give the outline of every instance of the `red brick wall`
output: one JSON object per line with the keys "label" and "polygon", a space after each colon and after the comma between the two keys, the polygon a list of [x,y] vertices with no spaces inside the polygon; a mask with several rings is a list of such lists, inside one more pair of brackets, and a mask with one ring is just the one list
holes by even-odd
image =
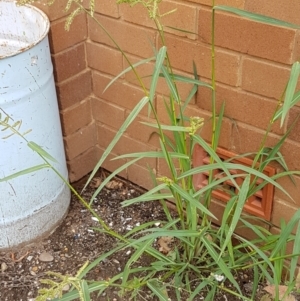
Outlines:
{"label": "red brick wall", "polygon": [[[97,158],[104,150],[134,105],[144,95],[132,73],[128,73],[120,78],[103,94],[103,89],[111,79],[128,66],[121,54],[94,22],[80,15],[74,23],[70,34],[63,31],[65,17],[59,3],[47,10],[52,22],[51,41],[64,136],[71,181],[76,180],[91,170]],[[287,81],[291,64],[300,57],[300,31],[258,23],[219,11],[216,14],[216,52],[217,108],[224,100],[226,104],[224,125],[221,137],[220,146],[239,153],[257,150],[266,127]],[[211,0],[195,0],[193,1],[162,1],[161,14],[177,7],[176,12],[163,18],[163,24],[185,29],[196,34],[178,32],[166,27],[166,41],[173,66],[176,72],[183,74],[191,74],[194,59],[199,75],[203,81],[210,81],[210,33],[211,17],[210,8]],[[134,62],[152,55],[151,43],[159,47],[159,37],[146,13],[141,7],[117,6],[114,0],[97,1],[95,16],[112,34],[130,59]],[[276,0],[224,0],[216,1],[216,5],[230,5],[253,12],[264,14],[300,25],[300,1],[292,0],[282,5],[282,1]],[[150,129],[135,122],[123,137],[111,154],[112,158],[122,153],[158,149],[157,140]],[[296,187],[287,178],[279,181],[294,198],[295,203],[276,190],[275,196],[272,222],[278,226],[280,217],[290,218],[292,214],[300,205],[300,178],[295,176]],[[146,165],[160,173],[165,169],[162,163],[152,159],[147,162],[141,161],[121,174],[145,188],[152,187]],[[283,147],[282,152],[290,168],[300,170],[300,125],[298,124]],[[197,114],[203,116],[208,120],[210,116],[210,92],[202,87],[188,109],[189,114]],[[291,111],[282,129],[276,122],[268,140],[269,145],[277,141],[300,111],[299,105]],[[161,95],[167,93],[166,85],[159,83],[155,105],[162,120],[166,119],[166,113],[163,108]],[[150,63],[139,68],[142,75],[150,75],[154,66]],[[119,164],[115,161],[107,161],[103,166],[113,171]],[[184,99],[188,92],[187,85],[179,85]],[[203,131],[204,137],[209,139],[209,120]],[[139,120],[147,120],[147,110],[140,114]],[[148,88],[150,82],[147,78],[145,82]]]}

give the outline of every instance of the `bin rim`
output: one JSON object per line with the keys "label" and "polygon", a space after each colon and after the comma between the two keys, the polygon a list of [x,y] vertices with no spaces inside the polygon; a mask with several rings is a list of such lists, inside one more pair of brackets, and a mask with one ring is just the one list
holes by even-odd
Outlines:
{"label": "bin rim", "polygon": [[48,35],[50,28],[50,21],[47,15],[40,9],[34,6],[29,4],[19,5],[16,1],[4,0],[0,0],[0,6],[2,2],[3,3],[9,3],[13,4],[17,7],[26,7],[37,12],[39,14],[40,14],[45,23],[45,29],[43,33],[39,36],[39,38],[34,41],[27,46],[21,48],[8,54],[0,55],[0,60],[6,58],[15,56],[32,48],[43,40]]}

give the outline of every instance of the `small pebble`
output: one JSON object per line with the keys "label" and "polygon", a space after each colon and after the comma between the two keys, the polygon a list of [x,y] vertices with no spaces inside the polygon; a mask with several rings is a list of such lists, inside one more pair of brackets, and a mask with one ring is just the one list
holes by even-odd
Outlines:
{"label": "small pebble", "polygon": [[31,271],[35,272],[39,269],[37,268],[39,267],[35,266],[31,268]]}
{"label": "small pebble", "polygon": [[40,254],[39,259],[40,261],[45,262],[49,262],[53,261],[54,257],[49,253],[48,252],[44,252]]}
{"label": "small pebble", "polygon": [[2,272],[6,271],[8,267],[6,263],[4,262],[2,263],[1,264],[1,272]]}
{"label": "small pebble", "polygon": [[131,251],[129,249],[126,253],[126,255],[130,255],[131,253]]}
{"label": "small pebble", "polygon": [[27,257],[27,260],[30,261],[33,259],[33,255],[32,257],[31,255]]}
{"label": "small pebble", "polygon": [[98,219],[97,218],[93,216],[93,217],[90,218],[94,221],[97,221],[98,223]]}

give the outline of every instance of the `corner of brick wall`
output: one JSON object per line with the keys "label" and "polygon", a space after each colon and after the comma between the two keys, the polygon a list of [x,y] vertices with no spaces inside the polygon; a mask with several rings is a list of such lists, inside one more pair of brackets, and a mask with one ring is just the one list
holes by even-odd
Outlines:
{"label": "corner of brick wall", "polygon": [[83,13],[74,19],[69,32],[65,31],[65,25],[67,14],[64,10],[65,3],[56,0],[53,5],[49,6],[45,5],[38,5],[48,16],[51,23],[49,35],[49,40],[54,68],[54,74],[58,99],[65,150],[70,181],[73,182],[80,179],[93,169],[97,157],[96,144],[95,124],[92,117],[91,106],[92,82],[92,74],[88,67],[86,57],[86,41],[88,37],[87,28],[87,18]]}
{"label": "corner of brick wall", "polygon": [[[234,15],[218,11],[216,15],[216,67],[217,89],[217,109],[225,100],[225,114],[223,132],[221,136],[220,146],[239,153],[257,150],[289,76],[291,65],[300,54],[300,42],[299,31],[278,26],[273,26],[250,21]],[[89,22],[89,34],[90,40],[87,46],[88,62],[93,74],[93,91],[95,95],[93,112],[97,130],[99,148],[103,151],[108,142],[104,139],[111,138],[134,105],[143,95],[133,75],[129,73],[120,78],[103,94],[103,89],[111,79],[128,66],[115,47],[97,28],[93,22]],[[178,10],[162,19],[165,25],[185,29],[196,34],[179,32],[167,27],[165,37],[171,61],[176,73],[185,75],[192,74],[192,62],[195,61],[200,79],[209,82],[211,75],[210,44],[211,0],[198,0],[187,2],[170,1],[162,2],[161,13],[167,12],[174,8]],[[134,62],[152,55],[148,40],[159,47],[160,43],[153,25],[141,7],[132,7],[121,5],[113,8],[104,6],[98,9],[97,17],[111,32],[130,59]],[[149,128],[135,122],[129,129],[114,151],[114,156],[122,153],[147,149],[158,149],[158,145]],[[263,13],[292,22],[299,22],[291,8],[284,8],[268,0],[263,6],[254,0],[219,0],[216,5],[228,5],[258,13]],[[210,136],[209,118],[211,110],[210,91],[201,87],[197,95],[188,108],[187,114],[203,116],[207,121],[203,134],[207,140]],[[281,217],[288,221],[292,214],[300,205],[298,199],[295,203],[276,188],[272,221],[278,228]],[[299,126],[297,124],[290,137],[281,149],[283,155],[291,169],[300,169],[299,160],[293,159],[300,156]],[[292,121],[300,111],[296,108],[291,111],[287,122],[281,128],[278,122],[274,124],[267,142],[269,146],[274,145],[287,130]],[[144,162],[140,162],[132,171],[127,170],[123,175],[143,186],[151,185],[147,179]],[[166,85],[159,83],[157,91],[156,106],[160,117],[164,122],[166,118],[161,95],[167,95]],[[278,181],[296,197],[298,191],[287,179]],[[164,164],[157,162],[150,162],[150,166],[160,175],[166,171]],[[142,75],[152,74],[153,64],[149,63],[138,68]],[[183,99],[188,93],[187,86],[181,88]],[[137,120],[148,119],[143,111]],[[107,163],[108,168],[116,168],[111,163]],[[145,80],[145,84],[149,89],[149,80]],[[179,18],[175,16],[188,16],[188,18]]]}
{"label": "corner of brick wall", "polygon": [[[52,26],[50,37],[52,39],[53,61],[56,68],[56,76],[66,151],[71,180],[75,180],[89,172],[135,104],[143,97],[143,93],[131,71],[122,76],[103,94],[105,86],[128,65],[116,47],[91,20],[86,20],[84,16],[78,16],[72,28],[73,32],[67,34],[62,30],[66,16],[61,11],[61,4],[57,4],[49,9]],[[300,58],[300,31],[253,22],[218,10],[216,14],[216,50],[217,110],[225,100],[225,115],[220,146],[239,153],[257,150],[266,128],[287,81],[292,62]],[[176,7],[176,12],[163,18],[163,23],[167,25],[165,37],[169,53],[175,72],[184,75],[192,74],[192,62],[195,61],[200,78],[209,83],[211,63],[210,26],[211,19],[210,0],[194,0],[189,2],[167,1],[162,2],[161,13],[165,13]],[[98,1],[96,7],[96,16],[100,21],[113,35],[133,63],[152,55],[151,44],[160,46],[158,35],[147,15],[140,7],[119,6],[113,1],[106,2]],[[158,149],[159,145],[152,130],[137,122],[148,120],[146,108],[125,134],[109,156],[113,158],[123,153]],[[266,0],[262,6],[260,0],[216,0],[216,5],[230,5],[258,13],[263,13],[292,22],[299,22],[292,5],[283,6]],[[295,177],[299,185],[295,187],[286,179],[278,180],[296,199],[295,203],[276,188],[272,221],[277,228],[281,217],[288,221],[299,206],[298,188],[300,184],[300,178]],[[122,176],[146,188],[151,188],[147,165],[159,174],[165,173],[165,165],[155,160],[144,160],[121,172]],[[209,140],[210,134],[209,122],[211,114],[210,91],[201,87],[197,95],[191,102],[187,110],[188,115],[202,115],[207,122],[203,131],[203,137]],[[299,123],[297,124],[281,150],[290,169],[300,170],[300,161],[294,159],[300,157]],[[267,141],[268,145],[274,145],[300,112],[299,105],[291,111],[283,128],[276,121]],[[167,86],[159,81],[155,103],[161,120],[167,120],[162,104],[162,95],[167,95]],[[141,75],[150,75],[153,69],[153,63],[149,63],[138,68]],[[103,166],[112,171],[126,161],[119,162],[107,160]],[[183,84],[180,88],[183,98],[188,95],[189,89]],[[185,28],[187,33],[176,31],[170,27]],[[150,80],[145,78],[145,86],[149,88]],[[189,16],[183,18],[177,16]]]}

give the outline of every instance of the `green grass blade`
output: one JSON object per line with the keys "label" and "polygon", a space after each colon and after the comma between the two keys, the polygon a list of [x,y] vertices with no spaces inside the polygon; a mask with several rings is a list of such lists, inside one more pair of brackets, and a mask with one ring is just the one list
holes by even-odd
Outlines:
{"label": "green grass blade", "polygon": [[242,185],[238,195],[238,198],[234,213],[232,219],[231,223],[230,223],[226,238],[222,246],[219,257],[220,258],[223,254],[228,244],[231,240],[236,227],[240,219],[241,214],[245,203],[247,199],[250,183],[250,175],[247,175]]}
{"label": "green grass blade", "polygon": [[154,239],[150,239],[147,241],[138,248],[136,250],[127,262],[124,268],[122,278],[122,286],[125,286],[128,279],[128,277],[130,273],[130,266],[139,259],[148,247],[152,244]]}
{"label": "green grass blade", "polygon": [[[190,31],[184,29],[171,26],[166,26],[164,27],[169,28],[180,32],[185,33],[197,35],[197,33]],[[176,11],[175,9],[174,11]]]}
{"label": "green grass blade", "polygon": [[[290,269],[289,274],[290,272],[289,279],[290,284],[295,278],[295,274],[297,267],[299,256],[294,256],[296,257],[292,257],[290,264]],[[292,254],[299,254],[300,252],[300,223],[298,220],[298,224],[294,241],[294,244]]]}
{"label": "green grass blade", "polygon": [[[120,159],[127,158],[137,157],[141,159],[144,158],[164,158],[164,156],[163,152],[155,151],[148,151],[148,152],[130,153],[121,155],[117,157],[112,159],[112,160],[116,160]],[[189,159],[189,156],[186,155],[178,152],[169,152],[170,157],[172,158],[185,159]]]}
{"label": "green grass blade", "polygon": [[150,227],[155,226],[156,223],[160,223],[162,226],[165,222],[166,221],[155,220],[153,221],[147,222],[142,224],[139,226],[134,227],[133,229],[129,231],[125,234],[124,233],[124,238],[127,238],[138,232],[140,232],[140,231]]}
{"label": "green grass blade", "polygon": [[[300,91],[299,91],[295,93],[292,100],[291,99],[290,105],[293,106],[300,101]],[[282,115],[282,111],[283,109],[281,106],[280,108],[276,113],[273,118],[273,121],[275,121]]]}
{"label": "green grass blade", "polygon": [[[78,300],[79,296],[79,292],[77,290],[73,290],[63,295],[62,298],[57,298],[50,300],[53,301],[67,301]],[[100,291],[106,288],[107,286],[107,281],[101,281],[88,285],[89,292]]]}
{"label": "green grass blade", "polygon": [[282,108],[281,120],[280,125],[282,128],[285,119],[292,104],[295,91],[298,81],[300,73],[300,64],[299,62],[295,62],[292,67],[291,72],[286,91],[285,95],[285,99]]}
{"label": "green grass blade", "polygon": [[150,102],[153,103],[154,97],[156,92],[156,88],[160,72],[165,60],[167,48],[164,46],[159,49],[159,50],[156,57],[156,60],[153,73],[151,82],[150,86],[149,97]]}
{"label": "green grass blade", "polygon": [[177,89],[174,83],[174,81],[172,77],[172,73],[171,75],[163,65],[161,68],[161,69],[167,84],[169,88],[170,94],[173,98],[178,104],[180,101],[180,95],[179,97]]}
{"label": "green grass blade", "polygon": [[154,279],[147,282],[147,285],[149,288],[160,301],[169,301],[168,295],[166,289],[159,285],[156,279]]}
{"label": "green grass blade", "polygon": [[153,188],[142,195],[137,197],[130,200],[123,201],[122,203],[121,203],[123,207],[127,206],[131,204],[134,204],[135,202],[139,202],[143,201],[143,199],[148,197],[156,193],[157,192],[161,192],[159,191],[168,189],[168,187],[165,183],[161,183]]}
{"label": "green grass blade", "polygon": [[89,288],[87,283],[86,280],[82,280],[81,282],[80,280],[80,286],[82,294],[83,301],[91,301],[90,296]]}
{"label": "green grass blade", "polygon": [[219,139],[221,131],[223,118],[225,107],[225,102],[223,102],[221,106],[216,127],[215,140],[216,141],[215,144],[218,145],[219,141]]}
{"label": "green grass blade", "polygon": [[236,8],[228,6],[214,6],[213,9],[215,10],[219,10],[235,14],[240,16],[251,20],[268,24],[272,25],[288,27],[298,29],[300,28],[300,26],[298,25],[287,22],[274,18],[259,14],[253,13]]}
{"label": "green grass blade", "polygon": [[213,159],[219,166],[218,168],[221,168],[230,179],[234,186],[238,189],[239,189],[239,186],[234,179],[228,169],[224,164],[224,162],[223,162],[212,148],[212,147],[208,145],[206,141],[204,139],[197,135],[194,135],[193,137],[194,141],[200,144],[204,149]]}
{"label": "green grass blade", "polygon": [[223,260],[222,258],[219,258],[219,252],[214,249],[213,246],[212,242],[207,239],[206,237],[202,237],[202,241],[204,244],[206,248],[206,249],[212,258],[218,266],[224,275],[234,286],[238,291],[241,294],[240,288],[238,284],[234,278],[227,265]]}
{"label": "green grass blade", "polygon": [[51,160],[53,162],[57,163],[57,160],[54,158],[46,151],[40,146],[34,142],[33,141],[29,141],[27,144],[29,148],[30,148],[44,158]]}
{"label": "green grass blade", "polygon": [[215,298],[216,289],[216,285],[214,285],[210,288],[212,289],[207,293],[205,300],[204,298],[204,301],[211,301],[215,299],[214,296]]}
{"label": "green grass blade", "polygon": [[90,200],[89,204],[91,205],[94,200],[100,192],[111,179],[112,179],[118,174],[129,166],[130,166],[139,160],[140,160],[140,158],[136,158],[124,164],[118,168],[102,181],[100,185],[93,194]]}
{"label": "green grass blade", "polygon": [[[248,221],[242,218],[240,220],[243,224],[257,235],[262,241],[266,241],[266,236],[267,235],[273,235],[270,232],[262,227],[249,223]],[[262,231],[266,232],[266,234],[266,235],[263,233]]]}
{"label": "green grass blade", "polygon": [[[175,132],[189,132],[189,128],[187,127],[182,126],[168,125],[160,125],[160,127],[164,130]],[[158,125],[155,123],[141,122],[141,123],[146,125],[150,127],[158,128]]]}
{"label": "green grass blade", "polygon": [[23,175],[35,172],[45,168],[51,168],[51,165],[47,164],[44,163],[33,167],[28,168],[10,175],[3,178],[0,178],[0,182],[5,182]]}
{"label": "green grass blade", "polygon": [[137,67],[143,64],[145,64],[151,61],[155,60],[155,56],[145,59],[142,60],[132,65],[125,69],[110,81],[108,85],[107,85],[103,91],[103,93],[119,78],[123,75],[132,70],[132,69]]}
{"label": "green grass blade", "polygon": [[218,219],[202,204],[185,190],[177,184],[176,183],[172,183],[171,185],[172,189],[178,193],[182,198],[188,202],[193,206],[199,209],[200,211],[216,220]]}
{"label": "green grass blade", "polygon": [[111,152],[114,147],[122,136],[130,124],[134,121],[136,117],[143,108],[149,101],[149,98],[145,95],[129,114],[125,121],[116,134],[114,138],[107,147],[104,152],[102,156],[94,168],[86,183],[84,186],[83,190],[85,189],[98,170],[101,166],[104,161]]}
{"label": "green grass blade", "polygon": [[209,280],[205,279],[203,279],[200,283],[194,290],[192,294],[190,296],[187,301],[191,301],[194,300],[194,299],[199,293],[203,291],[203,290],[210,282]]}
{"label": "green grass blade", "polygon": [[[206,87],[210,89],[212,89],[211,85],[194,78],[190,78],[185,76],[174,74],[172,78],[173,78],[174,81],[177,81],[189,84],[193,84],[197,86],[201,86]],[[161,74],[161,76],[164,76],[164,74]]]}
{"label": "green grass blade", "polygon": [[123,202],[122,201],[122,206],[125,207],[130,205],[135,204],[139,202],[144,202],[160,200],[165,199],[173,199],[173,194],[171,193],[160,193],[151,195],[148,196],[144,196],[138,200],[134,199],[127,200]]}
{"label": "green grass blade", "polygon": [[284,228],[281,232],[281,234],[279,238],[270,255],[270,258],[275,257],[277,257],[282,247],[284,247],[290,236],[297,222],[299,222],[300,218],[300,208],[293,216],[292,218]]}
{"label": "green grass blade", "polygon": [[[259,246],[258,246],[254,243],[240,236],[237,236],[240,241],[243,242],[244,242],[245,246],[249,248],[249,247],[257,254],[253,254],[249,259],[255,255],[260,257],[260,258],[263,263],[264,264],[258,264],[259,268],[260,266],[261,271],[265,276],[270,283],[273,283],[272,277],[268,271],[268,268],[264,268],[264,265],[267,265],[274,276],[275,272],[274,267],[268,256],[261,250]],[[249,268],[251,268],[251,265],[248,265]],[[253,266],[255,265],[253,264],[252,264]]]}

